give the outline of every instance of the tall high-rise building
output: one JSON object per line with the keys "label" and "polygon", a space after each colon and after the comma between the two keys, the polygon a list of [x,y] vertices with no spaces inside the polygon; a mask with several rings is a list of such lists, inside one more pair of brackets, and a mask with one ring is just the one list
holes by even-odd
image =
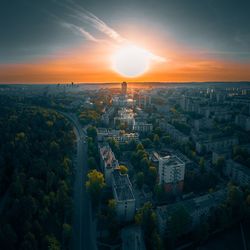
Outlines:
{"label": "tall high-rise building", "polygon": [[184,177],[185,171],[185,163],[176,156],[174,155],[167,155],[169,156],[161,157],[159,159],[159,182],[164,185],[166,191],[181,192],[183,188]]}
{"label": "tall high-rise building", "polygon": [[122,82],[121,85],[121,94],[125,96],[127,93],[127,83],[126,82]]}

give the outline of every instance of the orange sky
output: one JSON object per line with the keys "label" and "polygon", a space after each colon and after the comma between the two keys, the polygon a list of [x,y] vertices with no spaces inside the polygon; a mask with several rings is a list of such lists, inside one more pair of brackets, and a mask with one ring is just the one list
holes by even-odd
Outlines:
{"label": "orange sky", "polygon": [[157,55],[164,56],[167,60],[166,62],[153,62],[148,71],[144,74],[136,78],[128,78],[121,76],[112,70],[111,65],[111,57],[115,50],[113,46],[101,45],[89,45],[86,49],[86,46],[81,48],[69,49],[65,51],[60,51],[50,56],[46,56],[33,62],[16,64],[0,64],[0,83],[54,83],[81,82],[119,82],[124,80],[129,81],[147,81],[151,82],[166,81],[178,81],[182,82],[189,81],[246,81],[250,80],[250,64],[233,62],[234,61],[225,61],[217,59],[209,59],[208,53],[203,53],[195,51],[169,44],[168,47],[159,44],[148,46],[148,43],[141,44]]}

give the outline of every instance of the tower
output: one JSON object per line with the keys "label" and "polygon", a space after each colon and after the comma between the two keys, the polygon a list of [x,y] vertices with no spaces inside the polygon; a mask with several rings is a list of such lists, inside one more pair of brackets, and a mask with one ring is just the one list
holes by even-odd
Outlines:
{"label": "tower", "polygon": [[127,83],[126,82],[122,82],[121,87],[121,93],[124,97],[127,93]]}

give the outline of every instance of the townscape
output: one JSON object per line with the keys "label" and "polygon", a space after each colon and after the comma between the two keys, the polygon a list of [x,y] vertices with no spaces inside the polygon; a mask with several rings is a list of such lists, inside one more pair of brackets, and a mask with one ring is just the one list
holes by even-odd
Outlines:
{"label": "townscape", "polygon": [[[27,173],[35,184],[41,176],[52,183],[43,190],[44,195],[48,192],[46,209],[50,210],[49,196],[56,195],[56,179],[60,175],[62,188],[59,193],[58,208],[64,204],[58,217],[58,234],[51,232],[53,236],[46,236],[45,240],[56,246],[61,244],[62,249],[72,246],[76,249],[165,249],[210,249],[223,243],[230,249],[248,249],[250,245],[249,237],[250,233],[249,221],[250,217],[250,98],[250,87],[248,83],[234,83],[170,84],[166,85],[148,84],[143,88],[134,84],[124,82],[114,86],[84,87],[79,84],[41,86],[11,85],[0,85],[1,112],[6,119],[1,119],[1,127],[15,119],[24,119],[9,109],[22,109],[45,110],[45,117],[55,116],[45,123],[55,131],[54,140],[62,135],[62,120],[65,124],[64,138],[49,145],[55,154],[49,161],[57,161],[55,157],[59,146],[63,148],[65,153],[63,158],[64,174],[54,170],[48,175],[44,173]],[[41,200],[37,193],[31,193],[23,176],[15,168],[19,161],[20,169],[28,167],[17,154],[16,162],[12,163],[13,172],[8,173],[8,181],[4,175],[5,170],[1,168],[1,193],[5,195],[1,200],[1,222],[7,222],[8,228],[1,226],[2,233],[7,239],[21,229],[7,215],[19,197],[26,194],[35,208]],[[15,141],[15,147],[29,139],[29,132],[16,123],[18,132]],[[14,249],[19,240],[26,242],[28,236],[20,233],[10,249]],[[0,160],[6,164],[7,159],[4,155],[5,150],[2,146]],[[43,228],[43,220],[51,218],[44,214],[37,222]],[[16,192],[17,185],[23,185],[23,195]],[[27,218],[32,219],[37,213],[31,210]],[[37,227],[33,233],[34,243],[37,236]],[[34,249],[43,243],[37,240]],[[33,230],[30,224],[24,231]],[[38,172],[41,163],[35,163]],[[63,224],[63,239],[60,232]],[[61,126],[56,120],[61,119]],[[42,143],[44,139],[36,139]],[[28,126],[34,126],[27,121]],[[30,154],[28,149],[25,154]]]}

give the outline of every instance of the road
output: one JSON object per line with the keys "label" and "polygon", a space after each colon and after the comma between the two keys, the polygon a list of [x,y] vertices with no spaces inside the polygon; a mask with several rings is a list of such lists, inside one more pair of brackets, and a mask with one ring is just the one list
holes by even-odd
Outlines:
{"label": "road", "polygon": [[78,120],[75,115],[67,113],[61,113],[72,123],[77,139],[77,159],[75,171],[74,193],[73,200],[73,217],[72,240],[71,249],[76,250],[96,250],[96,242],[94,238],[94,228],[92,218],[91,205],[89,197],[86,191],[85,185],[86,177],[88,172],[87,157],[87,144],[83,142],[85,141],[86,137]]}

